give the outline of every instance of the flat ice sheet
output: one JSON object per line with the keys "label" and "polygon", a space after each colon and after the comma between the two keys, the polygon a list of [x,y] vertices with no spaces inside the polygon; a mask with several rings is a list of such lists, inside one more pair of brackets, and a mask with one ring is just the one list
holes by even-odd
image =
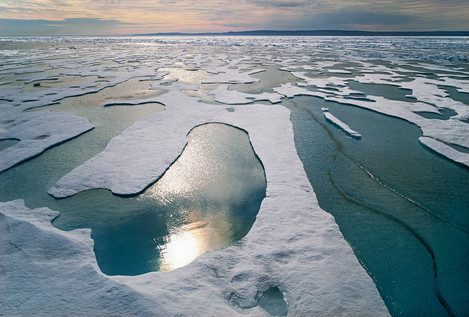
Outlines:
{"label": "flat ice sheet", "polygon": [[[7,315],[73,315],[79,312],[85,315],[217,315],[222,311],[229,315],[268,316],[257,304],[259,293],[272,287],[278,287],[287,297],[289,316],[335,316],[339,315],[382,316],[388,312],[374,284],[343,237],[332,216],[320,208],[296,151],[289,111],[280,105],[255,104],[259,100],[268,100],[272,103],[299,95],[306,95],[364,108],[412,122],[422,129],[421,143],[451,160],[467,165],[468,154],[457,150],[458,146],[469,148],[467,104],[451,99],[441,86],[450,85],[460,93],[469,91],[464,68],[447,68],[445,62],[467,60],[467,41],[453,40],[451,54],[438,48],[443,44],[431,39],[418,39],[410,44],[404,39],[392,39],[399,50],[389,49],[389,39],[364,40],[346,39],[338,44],[326,39],[307,40],[290,37],[281,39],[249,38],[175,38],[149,39],[99,38],[74,38],[77,47],[62,43],[45,50],[0,51],[6,62],[0,66],[0,103],[2,115],[0,138],[21,140],[1,153],[5,169],[92,128],[87,120],[70,114],[26,110],[55,104],[64,98],[96,92],[138,78],[154,82],[149,88],[168,91],[158,97],[122,99],[110,98],[106,105],[135,105],[150,102],[165,104],[165,110],[140,120],[109,142],[105,150],[61,178],[49,192],[56,197],[66,197],[93,188],[106,188],[118,194],[136,194],[158,179],[182,151],[187,141],[186,134],[195,126],[210,122],[222,122],[247,130],[255,151],[264,165],[267,181],[267,193],[252,229],[238,245],[205,253],[189,265],[170,273],[154,272],[136,276],[105,276],[98,268],[93,251],[93,243],[88,230],[59,231],[49,223],[58,213],[45,208],[28,209],[21,200],[0,203],[0,258],[0,306]],[[349,79],[362,83],[392,84],[412,91],[415,102],[392,100],[379,96],[366,95],[361,100],[352,98],[360,93],[349,88]],[[260,83],[255,74],[273,65],[286,73],[271,79],[261,95],[242,92],[242,85]],[[449,120],[432,120],[421,117],[416,112],[438,112],[440,106],[456,112]],[[73,79],[76,83],[44,89],[54,78]],[[208,96],[231,107],[198,102]],[[438,79],[425,78],[426,70],[441,72]],[[201,72],[203,76],[183,79],[190,71]],[[66,38],[49,39],[38,38],[37,41],[70,41]],[[321,56],[332,51],[338,56]],[[332,77],[324,78],[324,73],[334,73]]]}

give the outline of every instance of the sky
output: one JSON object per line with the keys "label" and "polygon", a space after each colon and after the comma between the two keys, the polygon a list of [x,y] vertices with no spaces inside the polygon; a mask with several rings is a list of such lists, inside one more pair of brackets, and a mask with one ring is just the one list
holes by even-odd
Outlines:
{"label": "sky", "polygon": [[331,30],[410,31],[430,31],[439,30],[446,31],[469,31],[469,0],[285,0],[206,0],[202,1],[188,0],[174,1],[168,0],[0,0],[0,35],[51,35],[55,34],[116,35],[168,32],[215,32],[257,30]]}

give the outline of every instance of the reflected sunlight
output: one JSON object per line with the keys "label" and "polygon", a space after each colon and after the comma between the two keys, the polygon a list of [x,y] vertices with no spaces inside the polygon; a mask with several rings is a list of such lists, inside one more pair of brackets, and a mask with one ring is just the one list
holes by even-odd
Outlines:
{"label": "reflected sunlight", "polygon": [[203,253],[205,253],[209,248],[209,242],[208,237],[211,237],[208,233],[207,223],[200,221],[184,226],[175,233],[170,236],[161,253],[161,262],[159,270],[162,271],[171,271],[184,266],[190,263]]}
{"label": "reflected sunlight", "polygon": [[250,145],[248,135],[242,130],[221,123],[212,123],[195,127],[187,136],[188,143],[179,157],[156,183],[147,189],[138,199],[145,202],[157,201],[164,209],[165,225],[169,231],[164,240],[157,243],[158,257],[155,262],[158,271],[171,271],[189,264],[206,251],[219,249],[227,246],[247,233],[246,226],[251,226],[259,207],[260,202],[265,194],[265,178],[263,170]]}
{"label": "reflected sunlight", "polygon": [[[202,125],[188,134],[188,143],[184,151],[178,159],[165,173],[160,180],[147,190],[144,195],[168,204],[179,197],[184,197],[188,198],[201,194],[214,196],[218,199],[225,196],[228,190],[219,186],[217,178],[223,175],[230,176],[229,167],[223,164],[228,160],[230,155],[224,153],[220,145],[213,141],[214,136],[221,138],[226,137],[222,129],[214,132]],[[210,138],[212,142],[202,140],[202,136]],[[231,192],[238,188],[230,188]],[[228,142],[233,146],[234,142]]]}

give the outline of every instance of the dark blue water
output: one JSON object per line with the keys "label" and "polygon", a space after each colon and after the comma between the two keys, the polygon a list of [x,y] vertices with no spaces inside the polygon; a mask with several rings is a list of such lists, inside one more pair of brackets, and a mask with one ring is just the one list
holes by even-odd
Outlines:
{"label": "dark blue water", "polygon": [[[291,111],[297,149],[322,208],[334,216],[344,236],[352,247],[359,260],[375,282],[390,312],[395,316],[464,316],[469,314],[469,238],[469,170],[432,153],[419,144],[420,129],[410,123],[356,107],[339,104],[312,97],[297,97],[283,102]],[[362,135],[362,140],[353,139],[324,120],[321,109],[325,105],[332,113]]]}

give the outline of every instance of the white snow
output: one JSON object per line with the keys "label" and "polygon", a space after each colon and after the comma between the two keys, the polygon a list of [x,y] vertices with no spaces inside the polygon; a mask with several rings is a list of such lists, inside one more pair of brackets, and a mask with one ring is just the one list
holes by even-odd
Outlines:
{"label": "white snow", "polygon": [[17,200],[0,204],[0,264],[0,304],[2,316],[95,316],[99,315],[142,316],[171,316],[163,306],[163,302],[156,302],[128,286],[118,283],[102,273],[97,265],[93,250],[93,243],[89,229],[81,229],[68,232],[59,230],[51,226],[51,220],[60,214],[47,208],[28,209],[22,200]]}
{"label": "white snow", "polygon": [[[300,95],[309,95],[344,104],[357,106],[406,120],[420,127],[424,136],[447,143],[458,145],[469,149],[469,125],[461,120],[467,119],[469,115],[469,107],[460,102],[450,99],[444,91],[436,86],[441,82],[416,77],[412,82],[392,82],[399,75],[369,74],[352,78],[363,83],[391,84],[414,90],[413,96],[417,98],[417,102],[409,102],[387,99],[380,96],[367,95],[365,100],[345,98],[352,93],[360,93],[349,88],[343,78],[308,78],[304,72],[292,72],[293,75],[306,81],[302,86],[313,86],[322,88],[333,87],[338,91],[318,89],[318,91],[311,91],[288,83],[274,89],[274,91],[289,98]],[[438,113],[437,107],[427,104],[432,102],[455,111],[459,114],[446,120],[437,120],[424,118],[415,113],[420,111]],[[469,154],[458,151],[458,160],[469,160]],[[454,155],[445,155],[447,151],[440,153],[451,160]],[[431,148],[437,152],[443,147],[435,147]]]}
{"label": "white snow", "polygon": [[343,74],[350,75],[353,74],[349,71],[344,69],[326,69],[327,72],[332,73]]}
{"label": "white snow", "polygon": [[[358,76],[353,79],[363,83],[388,84],[398,85],[399,87],[412,90],[412,94],[411,97],[415,97],[418,101],[434,105],[439,108],[447,108],[455,110],[458,114],[455,118],[460,119],[458,118],[464,119],[469,118],[469,107],[461,102],[452,100],[444,90],[438,87],[438,85],[446,85],[448,80],[446,77],[444,81],[419,77],[415,77],[412,81],[408,82],[405,81],[401,82],[397,82],[393,81],[396,77],[401,76],[396,74],[390,75],[370,74],[366,74],[363,76]],[[467,87],[467,84],[464,84],[462,80],[458,80],[452,79],[450,82],[458,87]]]}
{"label": "white snow", "polygon": [[324,93],[310,91],[305,88],[300,87],[292,85],[293,84],[289,83],[287,84],[283,84],[282,83],[280,87],[273,88],[274,91],[286,97],[291,98],[295,96],[303,95],[307,95],[320,97],[324,97]]}

